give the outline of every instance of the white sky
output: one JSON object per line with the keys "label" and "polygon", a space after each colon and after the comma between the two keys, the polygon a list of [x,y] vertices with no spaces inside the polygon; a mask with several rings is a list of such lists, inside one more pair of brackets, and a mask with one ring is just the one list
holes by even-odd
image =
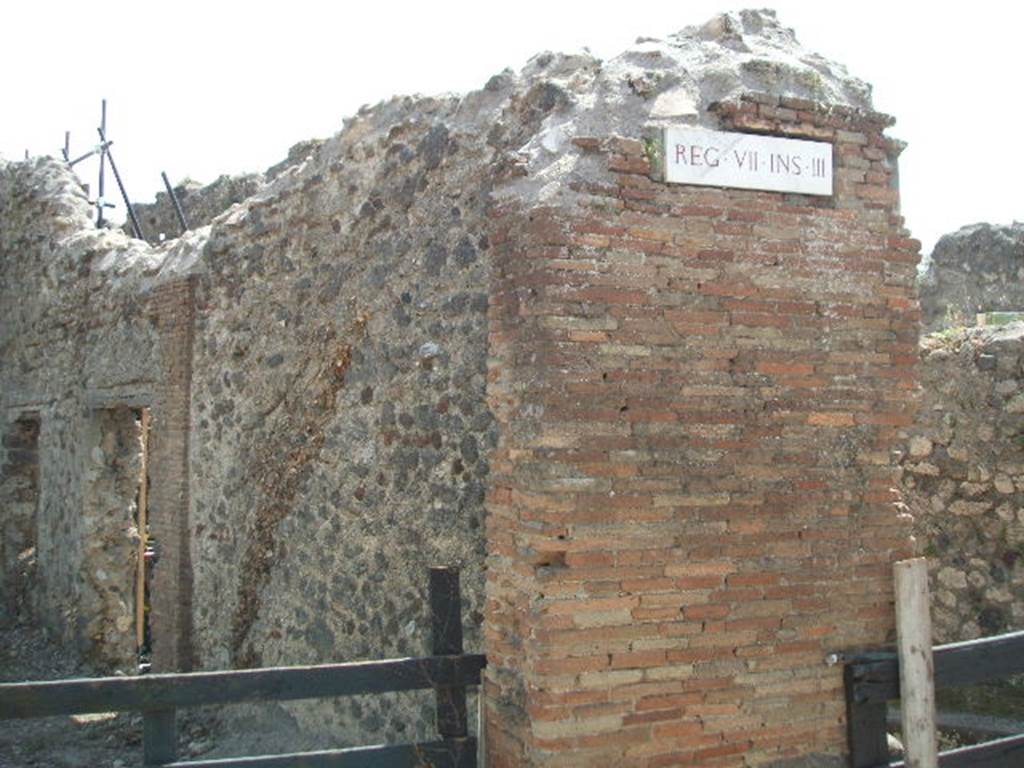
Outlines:
{"label": "white sky", "polygon": [[[616,55],[640,35],[660,37],[740,5],[720,2],[636,0],[614,3],[591,0],[510,0],[500,3],[437,0],[358,2],[232,2],[177,0],[161,2],[14,0],[0,8],[0,73],[4,73],[0,109],[0,154],[15,160],[25,153],[59,155],[65,129],[71,130],[72,155],[95,145],[100,99],[106,97],[114,157],[133,201],[149,201],[161,186],[161,169],[175,182],[186,175],[206,183],[221,174],[261,170],[285,157],[288,147],[304,138],[331,136],[358,107],[400,93],[460,92],[478,88],[504,67],[518,68],[541,49],[573,51],[586,46],[603,59]],[[903,213],[927,252],[938,237],[967,223],[1024,219],[1024,157],[1019,138],[1024,115],[1021,87],[1024,4],[1008,1],[903,3],[893,0],[804,1],[778,0],[771,5],[805,46],[847,66],[852,74],[875,85],[875,108],[898,117],[889,133],[910,143],[900,160]],[[78,167],[85,181],[95,181],[95,168],[87,162]],[[125,216],[113,185],[107,197],[116,199],[115,219]]]}

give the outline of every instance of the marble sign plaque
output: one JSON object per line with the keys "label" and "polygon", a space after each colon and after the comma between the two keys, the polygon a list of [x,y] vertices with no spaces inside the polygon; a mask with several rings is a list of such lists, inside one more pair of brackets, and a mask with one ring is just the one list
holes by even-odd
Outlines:
{"label": "marble sign plaque", "polygon": [[729,132],[721,132],[688,127],[671,127],[664,129],[665,181],[676,183],[785,192],[831,196],[833,183],[832,143]]}

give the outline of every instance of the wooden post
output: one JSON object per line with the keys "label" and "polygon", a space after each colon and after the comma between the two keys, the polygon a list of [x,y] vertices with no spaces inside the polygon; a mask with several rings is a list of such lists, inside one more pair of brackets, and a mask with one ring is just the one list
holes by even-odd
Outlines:
{"label": "wooden post", "polygon": [[145,553],[147,545],[148,489],[148,449],[149,427],[149,408],[142,408],[140,418],[141,463],[138,496],[137,527],[139,538],[137,553],[135,604],[135,621],[137,648],[140,652],[144,644],[145,624],[145,592],[146,570]]}
{"label": "wooden post", "polygon": [[476,753],[476,764],[475,768],[486,768],[487,764],[486,737],[486,715],[485,696],[484,698],[482,686],[478,689],[477,695],[478,715],[477,725],[478,731],[478,741]]}
{"label": "wooden post", "polygon": [[149,710],[143,711],[143,741],[144,765],[149,766],[173,762],[177,757],[176,709]]}
{"label": "wooden post", "polygon": [[906,768],[938,768],[938,757],[935,715],[934,669],[928,583],[927,562],[923,557],[898,562],[894,565],[901,707]]}
{"label": "wooden post", "polygon": [[[461,601],[458,569],[436,567],[429,570],[429,600],[431,615],[432,643],[432,654],[440,656],[463,654],[463,638],[461,616]],[[440,686],[435,688],[438,732],[444,740],[465,738],[468,732],[466,695],[465,687]]]}

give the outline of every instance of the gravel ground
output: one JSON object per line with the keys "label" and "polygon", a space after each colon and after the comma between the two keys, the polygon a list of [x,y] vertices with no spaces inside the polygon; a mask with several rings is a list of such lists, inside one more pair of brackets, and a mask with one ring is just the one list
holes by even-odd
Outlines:
{"label": "gravel ground", "polygon": [[[141,716],[133,713],[99,713],[97,714],[0,721],[0,768],[132,768],[142,765]],[[0,682],[13,682],[98,676],[86,666],[74,664],[37,629],[25,626],[0,629]],[[213,746],[209,731],[216,721],[208,712],[193,714],[190,719],[179,718],[179,754],[190,757],[207,752]]]}

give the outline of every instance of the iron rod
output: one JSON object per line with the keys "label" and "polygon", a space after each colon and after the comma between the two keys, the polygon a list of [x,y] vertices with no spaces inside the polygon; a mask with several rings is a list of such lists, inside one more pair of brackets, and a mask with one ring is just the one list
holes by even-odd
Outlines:
{"label": "iron rod", "polygon": [[109,147],[112,142],[107,142],[101,128],[100,133],[100,138],[106,148],[105,153],[110,161],[110,165],[123,200],[136,238],[140,239],[144,239],[142,230],[126,192]]}
{"label": "iron rod", "polygon": [[74,159],[69,161],[69,165],[72,167],[78,163],[96,154],[98,150],[94,149]]}
{"label": "iron rod", "polygon": [[172,203],[183,234],[189,229],[183,210],[170,182],[166,173],[162,171],[161,174],[166,190],[170,198]]}
{"label": "iron rod", "polygon": [[105,161],[107,156],[108,150],[105,137],[106,123],[106,99],[102,99],[101,108],[101,124],[98,130],[101,138],[99,175],[98,184],[97,211],[97,227],[102,227],[104,220],[105,172]]}
{"label": "iron rod", "polygon": [[[97,147],[89,151],[74,159],[69,161],[69,165],[72,167],[78,163],[82,161],[91,157],[101,151],[102,147]],[[106,142],[106,147],[113,143],[111,142]]]}

